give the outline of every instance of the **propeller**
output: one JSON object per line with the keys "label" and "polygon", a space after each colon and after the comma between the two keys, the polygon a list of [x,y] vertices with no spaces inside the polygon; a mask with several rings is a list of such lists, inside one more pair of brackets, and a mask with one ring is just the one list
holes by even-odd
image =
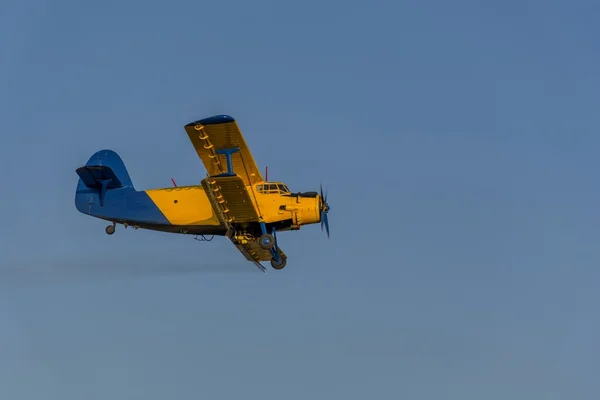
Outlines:
{"label": "propeller", "polygon": [[327,215],[330,208],[327,202],[327,190],[324,195],[322,185],[321,183],[320,190],[321,202],[320,206],[321,210],[321,230],[323,230],[323,225],[325,225],[326,230],[328,238],[330,237],[330,233]]}

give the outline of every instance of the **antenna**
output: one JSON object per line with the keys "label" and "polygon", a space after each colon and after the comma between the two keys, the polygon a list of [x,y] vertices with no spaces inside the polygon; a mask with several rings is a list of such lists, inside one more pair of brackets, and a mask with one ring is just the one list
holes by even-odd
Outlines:
{"label": "antenna", "polygon": [[268,182],[268,166],[266,166],[265,181]]}
{"label": "antenna", "polygon": [[174,187],[177,187],[177,185],[174,180],[175,179],[171,178],[172,184],[173,182]]}

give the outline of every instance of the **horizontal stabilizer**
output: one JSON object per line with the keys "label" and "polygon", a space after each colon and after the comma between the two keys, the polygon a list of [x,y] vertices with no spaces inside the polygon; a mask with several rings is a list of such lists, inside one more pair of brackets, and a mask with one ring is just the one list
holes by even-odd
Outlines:
{"label": "horizontal stabilizer", "polygon": [[123,187],[123,184],[113,170],[113,169],[107,166],[83,166],[77,169],[76,172],[82,181],[88,188],[107,189],[114,189]]}

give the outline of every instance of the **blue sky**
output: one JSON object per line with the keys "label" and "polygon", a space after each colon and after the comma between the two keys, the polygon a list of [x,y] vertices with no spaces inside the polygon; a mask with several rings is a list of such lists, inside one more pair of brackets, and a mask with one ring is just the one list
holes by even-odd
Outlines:
{"label": "blue sky", "polygon": [[[0,146],[4,188],[0,201],[0,396],[13,399],[249,398],[442,399],[592,399],[598,391],[599,278],[600,192],[597,176],[600,90],[597,17],[600,7],[593,1],[459,2],[431,1],[307,2],[288,4],[273,1],[169,2],[13,2],[0,5]],[[182,127],[188,122],[222,112],[236,117],[259,165],[269,165],[269,178],[286,182],[292,190],[317,190],[321,180],[329,189],[331,240],[316,225],[278,237],[289,258],[286,270],[261,274],[224,239],[199,244],[190,237],[120,229],[110,238],[104,232],[105,223],[81,215],[74,209],[75,171],[96,149],[112,148],[122,156],[138,190],[168,186],[173,176],[180,185],[198,183],[206,174]]]}

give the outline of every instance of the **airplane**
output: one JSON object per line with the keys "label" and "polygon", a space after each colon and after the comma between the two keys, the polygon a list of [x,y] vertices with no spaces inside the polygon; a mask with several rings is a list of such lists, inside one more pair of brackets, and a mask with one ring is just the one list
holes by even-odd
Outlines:
{"label": "airplane", "polygon": [[268,182],[268,168],[264,179],[235,120],[230,115],[215,115],[187,124],[184,128],[207,173],[200,185],[178,186],[172,179],[173,187],[169,187],[138,191],[134,186],[122,158],[114,151],[105,148],[93,154],[85,165],[75,169],[79,178],[75,196],[75,208],[83,214],[111,222],[104,231],[109,235],[113,235],[117,224],[136,229],[143,229],[196,236],[196,240],[209,241],[216,236],[226,236],[247,260],[255,264],[263,273],[267,270],[260,262],[269,261],[273,269],[280,270],[286,266],[287,256],[279,245],[276,232],[298,230],[301,226],[319,223],[326,228],[327,236],[330,236],[328,219],[329,205],[321,185],[320,192],[291,192],[284,182]]}

